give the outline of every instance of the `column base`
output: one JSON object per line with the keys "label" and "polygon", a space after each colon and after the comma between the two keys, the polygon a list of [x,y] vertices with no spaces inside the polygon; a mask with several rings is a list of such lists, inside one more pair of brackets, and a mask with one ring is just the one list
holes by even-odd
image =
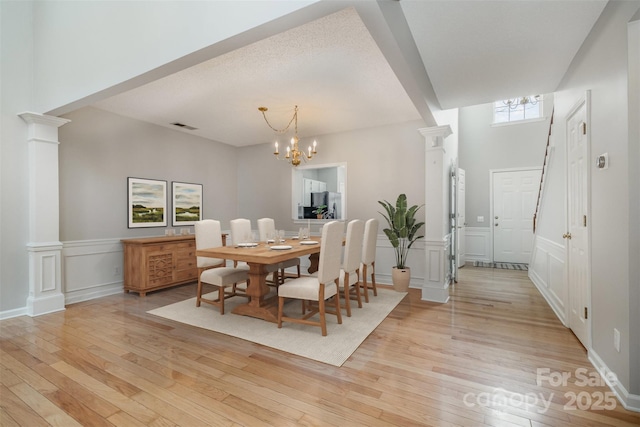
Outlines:
{"label": "column base", "polygon": [[27,297],[27,314],[32,317],[59,311],[65,310],[65,298],[61,292],[60,294],[37,297]]}

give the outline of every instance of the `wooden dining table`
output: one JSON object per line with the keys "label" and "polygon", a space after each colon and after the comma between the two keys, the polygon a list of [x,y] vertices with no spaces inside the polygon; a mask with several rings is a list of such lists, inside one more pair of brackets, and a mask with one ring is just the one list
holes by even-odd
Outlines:
{"label": "wooden dining table", "polygon": [[[226,246],[197,250],[195,255],[203,257],[209,257],[244,262],[249,265],[249,285],[246,291],[249,301],[234,308],[232,313],[258,318],[277,323],[277,295],[269,297],[270,289],[267,283],[267,271],[266,266],[276,264],[291,259],[308,255],[312,264],[308,269],[309,273],[317,272],[321,240],[319,236],[312,236],[306,241],[315,241],[317,244],[304,244],[295,239],[287,239],[276,244],[258,243],[256,247],[233,246]],[[290,246],[290,249],[278,249],[276,248]]]}

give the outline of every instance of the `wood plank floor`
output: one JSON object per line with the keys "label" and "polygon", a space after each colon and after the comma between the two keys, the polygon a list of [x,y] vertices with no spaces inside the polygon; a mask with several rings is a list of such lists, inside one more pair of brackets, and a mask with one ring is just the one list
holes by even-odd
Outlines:
{"label": "wood plank floor", "polygon": [[[467,267],[461,269],[459,282],[451,287],[451,300],[447,305],[420,301],[419,292],[413,289],[340,369],[224,335],[146,315],[146,311],[194,296],[195,284],[151,293],[144,297],[125,293],[68,306],[66,311],[32,318],[26,316],[0,321],[0,426],[291,426],[413,426],[510,426],[622,426],[640,425],[640,414],[624,410],[619,402],[609,399],[609,387],[585,385],[582,377],[596,374],[582,346],[568,329],[564,328],[522,271]],[[565,383],[553,381],[563,374],[571,376]]]}

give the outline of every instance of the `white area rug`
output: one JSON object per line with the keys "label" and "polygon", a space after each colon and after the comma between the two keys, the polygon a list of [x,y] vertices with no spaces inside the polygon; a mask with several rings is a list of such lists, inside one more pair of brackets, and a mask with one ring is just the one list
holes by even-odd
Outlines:
{"label": "white area rug", "polygon": [[[184,301],[148,311],[149,314],[236,337],[332,365],[341,366],[368,336],[396,306],[407,293],[384,289],[379,289],[377,298],[370,294],[369,303],[363,302],[363,307],[359,309],[356,301],[352,301],[352,317],[347,317],[343,308],[343,323],[339,326],[335,315],[327,315],[327,336],[323,337],[319,327],[284,322],[281,329],[277,329],[277,324],[254,318],[233,314],[232,310],[238,304],[246,302],[246,298],[236,297],[225,301],[225,315],[220,315],[217,307],[206,304],[196,307],[195,297]],[[301,312],[300,301],[291,301],[285,305],[285,313],[291,316],[299,316]],[[207,298],[213,298],[217,292],[212,292]],[[345,300],[340,300],[343,307]]]}

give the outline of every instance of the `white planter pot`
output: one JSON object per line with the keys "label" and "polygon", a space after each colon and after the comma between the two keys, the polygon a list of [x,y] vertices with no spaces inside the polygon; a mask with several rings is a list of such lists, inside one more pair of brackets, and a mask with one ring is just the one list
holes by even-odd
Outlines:
{"label": "white planter pot", "polygon": [[411,272],[410,268],[399,269],[396,267],[392,267],[392,279],[393,285],[395,290],[399,292],[407,292],[409,285],[411,277]]}

